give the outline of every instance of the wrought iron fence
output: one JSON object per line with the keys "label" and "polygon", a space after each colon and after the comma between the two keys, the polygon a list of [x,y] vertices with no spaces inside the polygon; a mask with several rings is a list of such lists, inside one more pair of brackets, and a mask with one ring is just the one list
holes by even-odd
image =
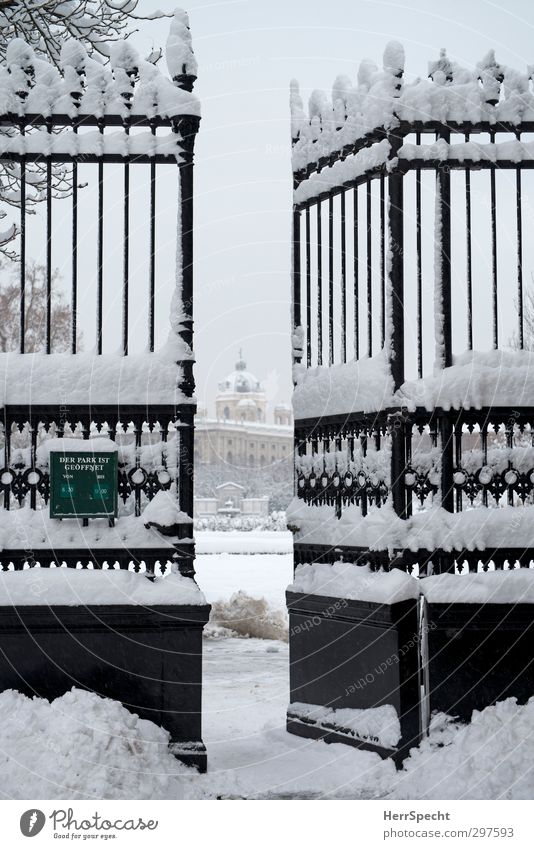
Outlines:
{"label": "wrought iron fence", "polygon": [[[389,505],[406,524],[439,507],[454,515],[475,509],[530,506],[534,495],[534,408],[528,382],[530,339],[528,269],[534,268],[534,256],[527,235],[532,223],[534,126],[530,77],[500,67],[491,56],[474,72],[464,72],[442,55],[427,81],[404,84],[402,68],[385,60],[383,72],[349,90],[336,80],[332,103],[314,93],[306,117],[296,86],[292,91],[294,197],[293,218],[293,326],[295,385],[295,480],[297,507],[331,507],[338,522],[350,506],[364,517],[371,511]],[[519,519],[511,511],[498,544],[491,536],[473,552],[460,536],[441,547],[439,529],[429,550],[413,539],[369,547],[368,540],[339,531],[339,543],[321,541],[321,520],[303,520],[295,539],[296,563],[352,558],[388,568],[391,563],[433,571],[527,565],[534,559],[534,545],[513,533]]]}
{"label": "wrought iron fence", "polygon": [[[20,214],[13,243],[20,259],[19,337],[17,351],[2,354],[5,389],[3,414],[4,460],[0,476],[2,506],[22,528],[14,545],[5,544],[0,560],[3,569],[52,564],[134,567],[152,571],[176,561],[184,573],[193,574],[193,416],[193,151],[200,120],[197,101],[192,92],[195,76],[185,64],[173,81],[142,60],[127,46],[113,54],[111,66],[99,66],[79,50],[66,52],[61,71],[23,51],[14,51],[15,59],[2,68],[4,101],[0,109],[0,164],[18,185]],[[64,533],[57,535],[48,527],[35,533],[36,516],[43,516],[50,494],[49,463],[39,450],[49,437],[77,436],[83,439],[102,434],[116,441],[119,453],[118,490],[124,516],[140,517],[143,506],[161,490],[175,490],[180,518],[148,543],[123,537],[118,525],[99,541],[89,535],[69,544]],[[27,262],[32,253],[28,215],[34,213],[39,199],[44,227],[45,308],[42,351],[27,352]],[[52,345],[54,257],[70,252],[70,353],[57,354]],[[163,262],[170,253],[177,258],[176,279],[170,311],[170,340],[162,350],[157,327],[159,294],[170,274]],[[81,295],[88,299],[89,288],[94,306],[94,352],[79,349]],[[175,240],[168,243],[160,236],[166,213],[158,206],[160,191],[169,192],[169,173],[175,183]],[[132,314],[134,273],[144,286],[145,339],[141,340],[136,313]],[[110,279],[106,248],[119,252],[120,283]],[[143,264],[132,269],[132,253],[138,240],[146,241]],[[106,322],[106,304],[116,300],[120,290],[120,310]],[[96,195],[84,191],[82,177],[90,171]],[[35,198],[36,170],[45,187],[43,197]],[[86,251],[88,219],[97,237]],[[141,173],[144,189],[139,198],[139,184],[133,185],[134,176]],[[59,179],[65,188],[59,199],[55,188]],[[34,512],[33,520],[20,510],[26,506]],[[89,250],[93,270],[85,268]],[[142,356],[147,366],[136,374]],[[65,386],[57,390],[60,376]]]}

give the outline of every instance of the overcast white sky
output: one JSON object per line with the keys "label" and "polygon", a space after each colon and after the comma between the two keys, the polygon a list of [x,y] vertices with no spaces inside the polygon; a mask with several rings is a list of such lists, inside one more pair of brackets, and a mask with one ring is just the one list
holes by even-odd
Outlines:
{"label": "overcast white sky", "polygon": [[[202,102],[202,121],[196,149],[195,304],[198,403],[212,401],[218,383],[232,367],[242,346],[249,368],[265,381],[272,400],[288,400],[291,392],[289,337],[291,185],[288,92],[290,78],[299,79],[305,100],[314,87],[329,89],[339,72],[355,78],[360,60],[368,57],[381,64],[384,45],[393,37],[405,44],[408,78],[427,74],[427,63],[445,45],[450,56],[471,67],[493,46],[500,61],[522,69],[534,61],[534,12],[528,0],[509,0],[505,6],[481,0],[448,0],[414,0],[410,3],[331,0],[319,3],[308,0],[233,0],[217,3],[190,0],[188,7],[194,48],[200,66],[196,90]],[[141,24],[135,42],[145,55],[153,45],[164,45],[169,25],[167,20]],[[165,0],[141,0],[142,11],[172,10],[175,5]]]}

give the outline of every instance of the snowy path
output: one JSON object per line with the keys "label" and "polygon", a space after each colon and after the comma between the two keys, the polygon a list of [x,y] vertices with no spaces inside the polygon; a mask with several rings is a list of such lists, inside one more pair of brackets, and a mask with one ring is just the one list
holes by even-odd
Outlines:
{"label": "snowy path", "polygon": [[377,755],[356,751],[345,746],[303,740],[287,733],[285,729],[285,713],[288,701],[288,649],[286,644],[254,639],[231,639],[207,640],[204,645],[204,740],[208,748],[209,774],[198,783],[206,783],[212,792],[244,796],[286,795],[298,797],[343,795],[350,790],[351,798],[365,796],[364,786],[367,782],[376,790],[376,777],[372,782],[370,773],[383,772],[393,776],[393,765],[381,763]]}
{"label": "snowy path", "polygon": [[[376,778],[371,782],[369,772],[393,775],[392,765],[381,763],[378,756],[341,746],[303,740],[285,731],[285,715],[288,702],[288,647],[285,643],[256,639],[205,639],[204,658],[203,736],[208,749],[209,774],[198,781],[212,793],[248,796],[285,795],[301,797],[343,795],[350,788],[350,797],[366,796],[365,783],[376,788]],[[200,554],[196,559],[197,581],[210,602],[228,598],[240,589],[256,598],[265,597],[274,607],[285,607],[285,587],[292,581],[292,554],[226,554]],[[257,541],[249,537],[249,546],[264,549],[266,540]],[[236,547],[227,535],[221,541],[228,548]],[[207,548],[200,536],[200,552]]]}

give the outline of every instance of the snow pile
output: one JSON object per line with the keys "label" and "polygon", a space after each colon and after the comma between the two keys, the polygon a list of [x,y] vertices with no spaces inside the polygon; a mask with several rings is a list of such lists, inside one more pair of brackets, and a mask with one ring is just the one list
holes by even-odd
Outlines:
{"label": "snow pile", "polygon": [[[161,536],[155,529],[145,527],[145,518],[132,515],[120,516],[110,528],[107,519],[92,519],[85,528],[81,519],[56,519],[50,518],[48,509],[33,510],[27,505],[18,509],[0,511],[0,550],[9,549],[18,549],[27,550],[29,559],[41,549],[52,549],[56,551],[72,548],[94,550],[108,549],[169,548],[171,554],[173,538]],[[109,560],[113,561],[112,551]]]}
{"label": "snow pile", "polygon": [[32,569],[10,572],[0,572],[0,606],[73,605],[94,605],[121,604],[150,606],[163,605],[202,605],[206,603],[205,597],[193,579],[185,577],[176,572],[150,580],[143,574],[137,574],[124,570],[81,570],[69,568]]}
{"label": "snow pile", "polygon": [[201,798],[205,796],[201,788],[193,784],[196,772],[180,763],[167,749],[169,738],[168,732],[128,711],[118,702],[102,698],[93,693],[74,689],[50,703],[44,699],[27,697],[11,690],[0,693],[0,707],[3,717],[0,733],[0,771],[4,797],[20,799],[166,799]]}
{"label": "snow pile", "polygon": [[337,709],[304,703],[295,702],[290,704],[287,715],[327,728],[334,728],[361,740],[366,740],[385,747],[394,748],[398,743],[401,736],[400,722],[395,707],[389,704],[366,709],[350,708],[341,708]]}
{"label": "snow pile", "polygon": [[243,591],[238,591],[232,595],[228,601],[217,601],[212,604],[209,627],[222,627],[238,635],[270,640],[288,641],[288,633],[287,616],[285,612],[270,605],[265,598],[254,598]]}
{"label": "snow pile", "polygon": [[193,524],[192,518],[187,514],[179,509],[179,503],[177,499],[176,484],[171,485],[170,489],[158,491],[152,499],[144,508],[142,515],[145,527],[166,528],[170,528],[178,524]]}
{"label": "snow pile", "polygon": [[50,461],[50,451],[57,452],[64,454],[68,454],[72,452],[86,452],[91,454],[110,453],[115,453],[118,449],[118,443],[106,437],[97,436],[86,440],[82,440],[77,438],[61,437],[57,438],[53,437],[45,439],[37,449],[37,458],[38,464],[47,465]]}
{"label": "snow pile", "polygon": [[338,562],[331,565],[318,563],[304,564],[297,567],[293,583],[288,586],[288,592],[373,602],[383,604],[392,604],[409,599],[417,598],[421,590],[421,581],[396,568],[388,572],[373,572],[368,565],[359,566],[351,563]]}
{"label": "snow pile", "polygon": [[352,411],[371,413],[393,405],[393,384],[385,351],[371,358],[364,357],[358,360],[329,367],[323,366],[307,369],[301,365],[294,368],[296,385],[293,395],[293,408],[296,419],[342,414]]}
{"label": "snow pile", "polygon": [[467,573],[459,575],[451,574],[445,574],[427,577],[421,583],[421,590],[429,602],[444,603],[473,603],[486,604],[490,603],[501,604],[534,603],[534,570],[525,568],[514,570],[492,571],[477,573]]}
{"label": "snow pile", "polygon": [[171,23],[165,54],[167,65],[170,75],[174,78],[184,74],[196,76],[197,72],[197,63],[193,53],[191,41],[191,35],[189,27],[189,21],[187,13],[181,9],[175,9],[173,19]]}
{"label": "snow pile", "polygon": [[306,543],[353,546],[374,551],[383,550],[392,551],[406,549],[413,551],[442,549],[446,551],[481,551],[509,546],[515,548],[528,548],[534,545],[534,505],[516,506],[478,507],[458,513],[450,513],[438,506],[416,513],[406,520],[399,519],[389,503],[381,507],[372,506],[364,517],[357,505],[349,505],[343,511],[341,518],[337,519],[334,506],[324,505],[311,505],[295,497],[288,507],[287,514],[288,526],[294,531],[296,541]]}
{"label": "snow pile", "polygon": [[413,409],[418,406],[426,407],[427,411],[439,406],[444,409],[479,408],[489,406],[534,406],[534,351],[514,351],[492,350],[485,352],[467,351],[454,359],[453,365],[421,380],[406,382],[395,395],[395,404]]}
{"label": "snow pile", "polygon": [[445,409],[478,409],[489,406],[534,406],[534,352],[493,350],[487,352],[467,351],[455,358],[453,365],[420,380],[406,381],[395,394],[385,350],[372,358],[363,357],[359,360],[330,367],[322,366],[308,369],[301,365],[295,367],[296,386],[293,395],[293,406],[296,419],[301,419],[354,412],[371,413],[390,408],[402,407],[412,410],[421,407],[431,410],[437,407]]}
{"label": "snow pile", "polygon": [[72,354],[68,353],[49,354],[37,353],[26,354],[12,353],[0,353],[0,403],[20,405],[47,404],[67,407],[71,405],[122,404],[160,404],[191,403],[192,399],[185,397],[178,387],[182,379],[182,368],[177,363],[187,358],[188,351],[179,337],[171,333],[167,342],[157,352],[147,352],[123,356],[119,353],[98,355],[92,352]]}
{"label": "snow pile", "polygon": [[480,712],[474,711],[470,725],[460,725],[441,714],[433,719],[430,735],[417,749],[413,749],[394,785],[387,794],[389,798],[422,799],[532,799],[534,792],[534,697],[525,705],[518,705],[515,699],[509,698]]}
{"label": "snow pile", "polygon": [[393,549],[406,535],[407,521],[400,520],[389,503],[381,507],[372,506],[364,517],[358,505],[349,505],[344,508],[340,519],[336,518],[335,507],[328,505],[311,505],[298,498],[294,498],[286,511],[288,526],[295,533],[295,541],[302,543],[319,543],[327,545],[348,545],[375,550]]}

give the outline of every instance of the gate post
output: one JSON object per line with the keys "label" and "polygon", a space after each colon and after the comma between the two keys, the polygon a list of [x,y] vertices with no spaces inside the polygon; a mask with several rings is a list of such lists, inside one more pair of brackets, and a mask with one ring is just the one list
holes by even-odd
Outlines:
{"label": "gate post", "polygon": [[[389,337],[389,360],[395,392],[404,384],[404,249],[403,172],[397,167],[388,175],[388,199],[389,263],[388,273],[389,281],[390,318]],[[402,518],[406,518],[406,497],[404,481],[404,474],[406,463],[406,448],[404,418],[400,413],[389,417],[391,440],[391,486],[393,506],[396,513]],[[390,136],[391,149],[390,158],[395,157],[402,142],[400,137]]]}
{"label": "gate post", "polygon": [[[436,367],[442,369],[450,367],[452,363],[451,273],[451,183],[449,166],[446,164],[438,167],[436,177],[436,233],[435,256],[435,291],[434,295],[436,300],[435,315],[441,317],[441,327],[436,327]],[[453,431],[451,415],[442,411],[439,417],[439,426],[441,449],[441,481],[440,490],[442,507],[449,512],[454,512],[453,467]],[[450,132],[442,131],[437,137],[450,144]]]}

